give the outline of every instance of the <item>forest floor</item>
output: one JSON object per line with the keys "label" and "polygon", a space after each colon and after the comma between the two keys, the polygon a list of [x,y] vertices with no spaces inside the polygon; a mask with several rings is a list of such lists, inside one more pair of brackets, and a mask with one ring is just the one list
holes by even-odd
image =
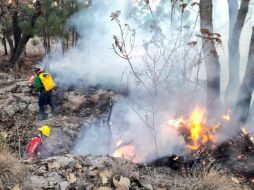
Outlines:
{"label": "forest floor", "polygon": [[[81,135],[80,131],[91,126],[95,122],[106,117],[109,107],[109,101],[110,97],[114,97],[116,93],[112,91],[79,85],[73,86],[66,89],[57,88],[56,92],[57,104],[59,112],[58,116],[53,116],[49,113],[49,119],[46,121],[39,120],[38,107],[38,96],[28,84],[28,80],[33,73],[31,71],[31,66],[42,58],[42,54],[27,54],[29,55],[21,60],[22,67],[15,74],[8,65],[8,56],[0,56],[0,169],[0,189],[11,189],[15,190],[24,189],[58,189],[62,190],[69,189],[78,189],[107,190],[116,189],[120,190],[131,189],[148,189],[163,190],[172,189],[176,190],[185,189],[196,189],[200,190],[211,189],[227,190],[232,189],[238,190],[243,189],[251,189],[251,179],[247,182],[236,175],[227,170],[219,169],[215,164],[211,165],[200,162],[196,165],[189,166],[185,166],[174,168],[175,159],[173,157],[173,164],[170,155],[167,158],[166,164],[147,164],[143,163],[137,164],[122,158],[115,158],[108,156],[73,156],[71,150]],[[40,159],[28,160],[25,152],[25,148],[28,142],[36,133],[36,129],[43,125],[49,125],[52,129],[52,136],[46,141],[52,149],[51,153]],[[163,163],[159,161],[156,163]]]}

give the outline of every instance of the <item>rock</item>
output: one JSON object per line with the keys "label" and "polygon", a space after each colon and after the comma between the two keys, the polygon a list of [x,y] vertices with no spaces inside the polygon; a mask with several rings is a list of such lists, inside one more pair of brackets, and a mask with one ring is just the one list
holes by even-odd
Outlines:
{"label": "rock", "polygon": [[62,178],[61,177],[58,173],[54,172],[50,173],[49,172],[47,177],[39,176],[30,176],[29,181],[30,185],[35,189],[38,188],[36,189],[44,188],[44,189],[49,187],[56,186],[56,185],[61,183],[62,182]]}
{"label": "rock", "polygon": [[124,189],[129,189],[130,185],[130,180],[131,179],[127,178],[121,176],[119,182],[117,179],[113,178],[113,183],[116,188],[120,190],[121,188],[121,190]]}
{"label": "rock", "polygon": [[125,177],[122,177],[121,175],[119,183],[120,186],[124,186],[128,188],[130,187],[130,179]]}
{"label": "rock", "polygon": [[92,177],[94,177],[98,175],[99,173],[99,171],[95,169],[96,170],[89,171],[88,175]]}
{"label": "rock", "polygon": [[69,184],[72,184],[76,182],[77,180],[74,174],[73,173],[69,173],[67,176],[67,180]]}
{"label": "rock", "polygon": [[113,183],[116,188],[120,186],[119,183],[119,181],[114,178],[113,179]]}
{"label": "rock", "polygon": [[22,86],[22,92],[24,93],[28,93],[32,90],[27,86],[24,86],[23,88]]}
{"label": "rock", "polygon": [[43,174],[47,172],[46,169],[46,167],[45,166],[41,166],[37,171],[36,169],[36,173],[39,174]]}
{"label": "rock", "polygon": [[33,113],[37,113],[39,111],[39,107],[38,104],[34,103],[32,103],[28,105],[28,110]]}
{"label": "rock", "polygon": [[27,105],[26,103],[20,102],[19,102],[18,106],[20,111],[22,111],[26,109]]}
{"label": "rock", "polygon": [[130,189],[125,186],[120,186],[115,190],[128,190]]}
{"label": "rock", "polygon": [[4,112],[10,117],[14,115],[15,115],[15,114],[19,109],[18,105],[15,103],[12,104],[7,106],[3,108],[3,112]]}
{"label": "rock", "polygon": [[71,92],[69,92],[68,95],[65,95],[66,100],[67,98],[69,110],[70,108],[72,111],[76,111],[80,109],[81,106],[85,101],[86,100],[84,95],[79,95],[75,94],[75,92],[73,91]]}
{"label": "rock", "polygon": [[78,133],[74,131],[69,129],[66,127],[65,128],[64,126],[63,131],[66,135],[72,136],[70,137],[75,137],[77,134]]}
{"label": "rock", "polygon": [[51,157],[44,160],[44,162],[48,162],[46,163],[54,161],[58,160],[56,161],[59,163],[60,167],[61,169],[61,167],[65,167],[69,165],[70,164],[75,162],[75,159],[71,156],[68,157],[67,155],[65,156],[61,156]]}
{"label": "rock", "polygon": [[77,169],[82,169],[82,165],[80,163],[76,163],[75,166]]}
{"label": "rock", "polygon": [[97,190],[112,190],[112,188],[108,187],[101,187]]}
{"label": "rock", "polygon": [[153,190],[153,188],[151,184],[147,183],[141,183],[143,187],[149,190]]}
{"label": "rock", "polygon": [[6,132],[0,132],[0,139],[4,140],[5,141],[7,139],[8,135]]}
{"label": "rock", "polygon": [[231,179],[234,183],[239,184],[240,184],[240,181],[234,177],[231,177]]}
{"label": "rock", "polygon": [[66,181],[64,181],[60,183],[60,190],[66,190],[69,185],[70,184]]}
{"label": "rock", "polygon": [[17,185],[11,190],[21,190],[20,187],[19,183],[18,185]]}
{"label": "rock", "polygon": [[55,161],[51,163],[48,163],[48,170],[50,171],[52,169],[59,169],[60,168],[60,164],[57,162]]}
{"label": "rock", "polygon": [[108,171],[110,170],[105,170],[101,172],[100,171],[99,175],[101,178],[103,186],[104,185],[108,183],[108,177],[109,179],[112,175],[112,172]]}

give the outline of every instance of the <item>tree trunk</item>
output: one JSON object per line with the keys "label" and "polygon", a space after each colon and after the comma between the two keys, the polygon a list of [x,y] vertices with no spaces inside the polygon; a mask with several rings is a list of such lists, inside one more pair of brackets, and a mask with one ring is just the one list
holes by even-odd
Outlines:
{"label": "tree trunk", "polygon": [[249,113],[250,109],[250,105],[252,96],[252,94],[254,87],[254,26],[252,29],[252,35],[249,49],[249,53],[248,60],[244,77],[240,87],[240,89],[238,94],[237,101],[235,108],[235,112],[234,118],[238,119],[234,122],[238,125],[236,126],[239,127],[245,124],[248,118]]}
{"label": "tree trunk", "polygon": [[75,45],[75,37],[76,39],[75,34],[75,29],[73,28],[71,29],[72,37],[72,47],[76,46]]}
{"label": "tree trunk", "polygon": [[[23,34],[18,44],[16,49],[13,53],[11,57],[10,62],[14,68],[15,65],[19,63],[18,62],[23,51],[28,41],[32,36],[33,38],[33,33],[34,32],[30,31],[31,32],[27,34]],[[35,3],[35,10],[31,18],[30,23],[31,31],[32,29],[33,30],[35,23],[37,19],[41,14],[41,5],[40,0],[37,0]]]}
{"label": "tree trunk", "polygon": [[23,35],[19,43],[17,48],[16,49],[14,54],[11,60],[11,63],[14,67],[17,64],[22,53],[23,52],[26,45],[28,41],[31,37],[30,35]]}
{"label": "tree trunk", "polygon": [[47,53],[47,45],[46,32],[44,27],[43,34],[43,44],[45,52],[46,55]]}
{"label": "tree trunk", "polygon": [[18,24],[19,23],[18,18],[18,12],[16,9],[13,13],[12,18],[12,26],[13,30],[14,44],[14,50],[15,52],[17,48],[21,38],[21,32],[20,28]]}
{"label": "tree trunk", "polygon": [[[237,94],[237,90],[239,89],[240,81],[239,71],[240,65],[240,50],[239,45],[241,33],[243,28],[246,17],[248,12],[250,0],[242,0],[241,3],[240,10],[239,8],[238,13],[236,21],[234,25],[233,30],[230,36],[229,43],[229,59],[228,63],[229,69],[229,79],[226,91],[226,103],[231,106],[235,100],[235,98]],[[230,0],[230,2],[231,4],[231,0]]]}
{"label": "tree trunk", "polygon": [[14,52],[14,48],[13,41],[11,38],[11,36],[10,31],[8,26],[7,21],[4,21],[4,34],[6,38],[9,45],[10,51],[11,56],[13,56]]}
{"label": "tree trunk", "polygon": [[4,53],[5,51],[4,55],[8,55],[7,47],[5,34],[3,34],[3,36],[2,43],[4,47]]}
{"label": "tree trunk", "polygon": [[236,22],[238,9],[238,0],[227,0],[228,2],[229,19],[229,34],[228,47],[230,47],[230,44],[232,36],[233,28]]}
{"label": "tree trunk", "polygon": [[50,39],[50,34],[48,28],[47,30],[47,34],[46,32],[47,36],[46,34],[47,38],[48,52],[49,54],[51,52],[51,48]]}
{"label": "tree trunk", "polygon": [[[220,105],[220,67],[219,60],[216,49],[215,44],[213,40],[207,38],[207,33],[202,32],[202,38],[203,48],[204,60],[206,69],[207,81],[207,105],[208,113],[207,117],[212,120],[213,116],[217,116],[214,114],[217,113],[218,106]],[[212,17],[213,9],[212,0],[202,0],[199,5],[200,7],[200,25],[201,29],[206,29],[210,32],[208,33],[213,33],[213,21]]]}

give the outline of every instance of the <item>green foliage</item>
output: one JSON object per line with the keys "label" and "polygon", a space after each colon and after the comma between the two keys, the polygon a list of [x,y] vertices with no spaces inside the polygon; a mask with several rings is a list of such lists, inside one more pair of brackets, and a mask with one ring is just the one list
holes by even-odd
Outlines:
{"label": "green foliage", "polygon": [[75,13],[80,9],[80,5],[74,0],[58,1],[60,0],[45,0],[43,1],[42,2],[42,14],[37,21],[36,25],[35,34],[40,37],[43,37],[44,32],[47,31],[50,35],[51,37],[56,38],[60,38],[58,37],[65,39],[68,34],[69,31],[67,27],[67,23],[70,16]]}
{"label": "green foliage", "polygon": [[37,46],[40,42],[38,38],[36,37],[35,36],[32,40],[32,44],[33,46]]}
{"label": "green foliage", "polygon": [[[60,38],[64,40],[68,39],[71,26],[68,25],[68,21],[71,16],[76,13],[81,9],[85,8],[88,6],[79,3],[75,0],[45,0],[41,1],[41,14],[37,20],[36,19],[35,27],[31,28],[31,18],[34,13],[35,8],[34,5],[34,0],[28,0],[24,2],[19,1],[18,8],[14,3],[13,5],[9,4],[2,5],[6,11],[2,20],[0,20],[0,33],[2,33],[3,29],[7,30],[12,36],[13,32],[12,25],[13,14],[14,10],[18,12],[18,24],[21,30],[21,34],[30,34],[34,36],[40,37],[44,37],[46,32],[51,39]],[[33,40],[35,46],[40,41]]]}

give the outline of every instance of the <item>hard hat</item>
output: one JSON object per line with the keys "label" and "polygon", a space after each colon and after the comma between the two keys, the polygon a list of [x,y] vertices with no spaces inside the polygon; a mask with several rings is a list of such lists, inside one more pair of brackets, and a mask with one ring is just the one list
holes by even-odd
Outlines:
{"label": "hard hat", "polygon": [[32,68],[33,71],[37,71],[41,70],[40,66],[38,65],[34,65]]}
{"label": "hard hat", "polygon": [[44,135],[48,137],[50,136],[51,129],[47,126],[45,126],[47,125],[43,126],[39,128],[38,127],[38,131],[39,131]]}

